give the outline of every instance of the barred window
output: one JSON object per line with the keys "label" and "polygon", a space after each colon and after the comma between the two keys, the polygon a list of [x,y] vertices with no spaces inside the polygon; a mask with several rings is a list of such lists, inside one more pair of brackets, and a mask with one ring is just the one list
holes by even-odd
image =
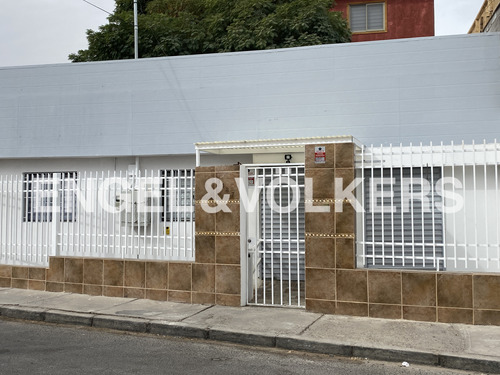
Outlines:
{"label": "barred window", "polygon": [[[65,222],[71,222],[76,220],[77,199],[76,194],[76,186],[77,172],[64,172],[60,173],[48,172],[36,172],[34,173],[23,173],[23,222],[51,222],[55,204],[59,205],[59,220]],[[57,203],[55,197],[59,198]]]}
{"label": "barred window", "polygon": [[177,169],[175,170],[166,170],[162,171],[162,179],[161,194],[163,205],[162,220],[165,222],[194,221],[194,170],[188,169]]}

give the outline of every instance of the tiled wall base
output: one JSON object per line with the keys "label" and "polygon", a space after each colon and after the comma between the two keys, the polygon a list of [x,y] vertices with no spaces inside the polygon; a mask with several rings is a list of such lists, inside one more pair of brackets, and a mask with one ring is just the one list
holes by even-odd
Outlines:
{"label": "tiled wall base", "polygon": [[[189,303],[229,305],[240,306],[239,283],[239,266],[196,263],[166,262],[155,262],[126,260],[54,257],[50,259],[49,269],[28,267],[0,266],[0,287],[39,290],[44,291],[77,293],[98,296],[126,297]],[[236,280],[227,276],[235,273],[233,268],[237,268],[238,276]],[[237,288],[232,287],[236,282]]]}
{"label": "tiled wall base", "polygon": [[432,272],[391,271],[308,268],[306,278],[312,282],[306,282],[306,309],[311,312],[391,319],[401,319],[434,322],[486,325],[500,325],[500,275],[466,274],[459,274]]}

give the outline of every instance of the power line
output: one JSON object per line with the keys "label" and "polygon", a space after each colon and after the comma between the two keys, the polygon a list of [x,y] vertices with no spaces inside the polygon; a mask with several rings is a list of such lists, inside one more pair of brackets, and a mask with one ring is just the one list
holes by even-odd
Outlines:
{"label": "power line", "polygon": [[111,15],[113,14],[100,7],[86,0],[81,0],[98,9],[99,9],[104,12],[110,15]]}

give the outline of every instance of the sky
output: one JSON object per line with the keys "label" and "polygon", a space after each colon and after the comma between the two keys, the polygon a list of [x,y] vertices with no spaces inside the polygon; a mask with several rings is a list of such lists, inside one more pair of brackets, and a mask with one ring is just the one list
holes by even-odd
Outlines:
{"label": "sky", "polygon": [[[82,0],[22,0],[8,1],[4,0],[1,8],[0,19],[0,67],[60,63],[67,63],[69,54],[87,48],[86,29],[97,30],[99,26],[107,23],[107,14]],[[477,14],[484,0],[435,0],[435,15],[436,35],[443,35],[466,34]],[[114,0],[87,0],[111,13],[114,9]]]}

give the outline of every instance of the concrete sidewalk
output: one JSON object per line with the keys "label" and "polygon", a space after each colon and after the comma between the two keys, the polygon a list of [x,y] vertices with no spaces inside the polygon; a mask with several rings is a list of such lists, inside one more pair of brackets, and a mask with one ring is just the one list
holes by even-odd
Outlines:
{"label": "concrete sidewalk", "polygon": [[440,366],[464,370],[494,373],[500,373],[500,327],[418,322],[398,320],[388,320],[316,314],[297,309],[284,309],[261,307],[233,307],[194,305],[127,298],[120,298],[0,288],[0,315],[4,317],[62,324],[71,324],[146,333],[233,342],[249,345],[279,348],[351,357],[358,357],[395,362],[404,362]]}

